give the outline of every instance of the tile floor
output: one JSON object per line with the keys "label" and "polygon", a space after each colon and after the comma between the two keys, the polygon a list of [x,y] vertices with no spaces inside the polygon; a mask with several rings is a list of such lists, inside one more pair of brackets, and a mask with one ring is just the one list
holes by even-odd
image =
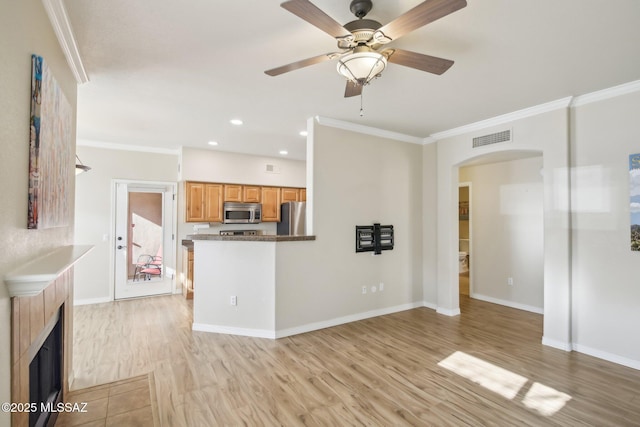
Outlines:
{"label": "tile floor", "polygon": [[64,412],[60,413],[55,425],[65,427],[75,426],[92,427],[122,426],[151,427],[159,425],[155,395],[155,387],[152,374],[148,374],[106,384],[78,390],[70,392],[65,401],[71,403],[86,403],[86,412]]}

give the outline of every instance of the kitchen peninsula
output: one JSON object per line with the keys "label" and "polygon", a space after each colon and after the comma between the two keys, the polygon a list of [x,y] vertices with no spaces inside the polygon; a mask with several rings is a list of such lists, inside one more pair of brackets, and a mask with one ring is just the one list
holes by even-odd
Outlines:
{"label": "kitchen peninsula", "polygon": [[227,236],[216,234],[196,234],[187,236],[187,242],[192,240],[194,251],[194,280],[197,289],[193,295],[193,330],[268,338],[276,338],[276,270],[279,263],[285,261],[279,255],[279,248],[283,245],[308,245],[316,236],[285,236],[281,235]]}

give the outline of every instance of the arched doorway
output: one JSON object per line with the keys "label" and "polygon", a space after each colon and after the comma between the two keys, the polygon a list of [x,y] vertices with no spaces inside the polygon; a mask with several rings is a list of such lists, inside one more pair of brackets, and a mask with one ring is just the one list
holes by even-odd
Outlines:
{"label": "arched doorway", "polygon": [[[544,225],[542,161],[542,152],[515,150],[483,155],[463,162],[457,166],[458,188],[472,187],[474,191],[464,201],[458,191],[458,251],[455,255],[459,266],[465,266],[468,271],[468,279],[471,286],[468,293],[468,297],[543,314],[544,300]],[[467,297],[463,288],[459,287],[460,299]]]}

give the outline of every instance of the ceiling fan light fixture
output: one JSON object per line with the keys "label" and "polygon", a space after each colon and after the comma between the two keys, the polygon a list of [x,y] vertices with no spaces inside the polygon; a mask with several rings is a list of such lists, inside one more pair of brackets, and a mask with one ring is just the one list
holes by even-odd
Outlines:
{"label": "ceiling fan light fixture", "polygon": [[385,69],[387,64],[387,60],[385,56],[377,52],[370,50],[358,51],[348,54],[339,59],[337,66],[337,72],[356,84],[364,85],[368,83],[374,78],[380,75]]}
{"label": "ceiling fan light fixture", "polygon": [[79,158],[77,154],[76,153],[76,158],[77,162],[75,166],[75,174],[76,176],[84,172],[91,170],[91,167],[88,166],[83,164],[81,160]]}

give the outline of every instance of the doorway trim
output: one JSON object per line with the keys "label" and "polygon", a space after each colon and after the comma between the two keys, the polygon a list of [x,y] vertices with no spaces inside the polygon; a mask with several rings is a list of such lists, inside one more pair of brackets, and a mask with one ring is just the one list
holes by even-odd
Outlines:
{"label": "doorway trim", "polygon": [[[471,261],[472,250],[473,234],[473,222],[471,214],[473,210],[472,205],[472,182],[466,181],[464,182],[458,182],[458,189],[464,187],[468,187],[469,202],[468,227],[469,227],[468,250],[467,255]],[[473,299],[473,271],[471,267],[471,262],[469,261],[468,269],[469,271],[469,297]],[[458,232],[458,243],[461,240]],[[458,293],[460,292],[459,285],[459,280],[458,283]],[[458,204],[460,201],[458,198]]]}
{"label": "doorway trim", "polygon": [[116,278],[115,271],[116,269],[115,248],[117,244],[116,222],[117,218],[117,189],[119,184],[134,185],[154,187],[170,187],[174,203],[172,203],[172,221],[165,225],[171,227],[172,240],[170,246],[171,250],[170,253],[164,253],[165,265],[169,265],[174,272],[171,278],[171,288],[170,293],[174,294],[178,293],[177,286],[177,226],[178,222],[177,215],[177,183],[169,181],[153,181],[122,179],[111,179],[111,202],[110,231],[111,237],[110,242],[109,285],[109,297],[111,301],[115,301],[115,296]]}

